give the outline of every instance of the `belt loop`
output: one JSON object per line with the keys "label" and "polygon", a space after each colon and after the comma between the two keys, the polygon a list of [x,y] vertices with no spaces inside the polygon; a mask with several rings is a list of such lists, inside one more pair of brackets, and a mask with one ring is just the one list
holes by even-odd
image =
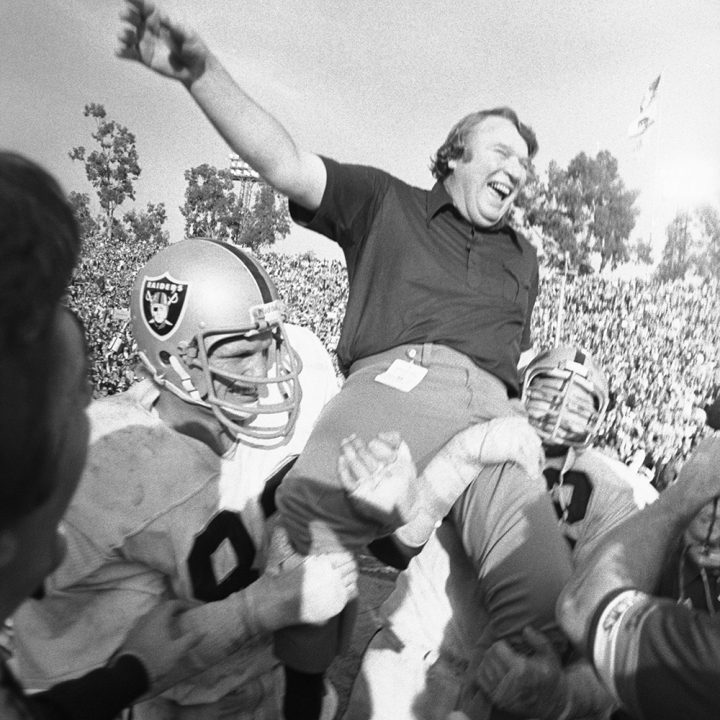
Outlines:
{"label": "belt loop", "polygon": [[433,348],[433,343],[424,343],[422,346],[422,355],[423,365],[429,366],[432,360]]}

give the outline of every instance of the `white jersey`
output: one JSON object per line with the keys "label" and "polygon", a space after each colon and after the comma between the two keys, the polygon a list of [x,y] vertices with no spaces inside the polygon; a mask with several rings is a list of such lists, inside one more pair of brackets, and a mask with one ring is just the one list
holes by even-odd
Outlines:
{"label": "white jersey", "polygon": [[[69,553],[59,568],[47,579],[45,599],[24,602],[15,617],[17,670],[26,687],[41,689],[104,665],[119,646],[134,622],[160,600],[174,597],[200,602],[219,600],[255,581],[261,564],[264,521],[269,509],[261,501],[267,480],[289,463],[302,449],[324,403],[337,392],[338,384],[329,356],[318,339],[308,330],[287,326],[290,342],[305,364],[299,380],[304,391],[300,412],[292,437],[282,447],[252,448],[241,445],[229,457],[221,458],[200,441],[174,431],[159,418],[153,408],[159,392],[153,381],[145,380],[124,393],[93,402],[89,408],[91,435],[87,466],[65,519]],[[247,683],[258,682],[278,664],[272,656],[271,636],[255,638],[240,652],[171,691],[172,699],[187,704],[211,703]]]}
{"label": "white jersey", "polygon": [[[477,648],[493,641],[487,634],[489,619],[481,603],[476,570],[467,557],[454,525],[446,520],[399,577],[395,588],[380,609],[383,626],[371,642],[364,657],[345,719],[443,720],[455,708],[471,657],[477,658]],[[580,453],[571,451],[556,470],[560,484],[551,491],[559,516],[561,529],[573,546],[574,561],[590,552],[602,535],[657,495],[651,486],[621,463],[593,448]]]}

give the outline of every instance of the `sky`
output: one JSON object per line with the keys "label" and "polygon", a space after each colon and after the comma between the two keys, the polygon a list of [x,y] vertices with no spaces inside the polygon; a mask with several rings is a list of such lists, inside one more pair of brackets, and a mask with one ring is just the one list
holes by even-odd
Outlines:
{"label": "sky", "polygon": [[[542,174],[551,160],[563,167],[580,151],[592,156],[607,149],[619,160],[619,172],[627,187],[639,190],[640,216],[633,236],[652,241],[658,259],[666,226],[678,210],[708,202],[720,207],[720,3],[715,0],[288,0],[240,1],[167,0],[162,7],[198,31],[241,86],[285,125],[300,146],[343,160],[378,166],[413,184],[431,188],[428,161],[457,119],[474,110],[508,104],[536,131],[541,146],[535,165]],[[230,152],[181,85],[158,76],[138,64],[114,57],[122,3],[118,0],[0,0],[0,148],[26,153],[56,175],[66,190],[92,193],[81,163],[71,161],[67,154],[74,145],[92,146],[93,122],[82,115],[86,103],[103,103],[109,116],[129,128],[136,136],[142,173],[137,184],[137,204],[165,202],[172,240],[183,236],[184,170],[204,163],[227,168]],[[658,121],[639,147],[627,135],[646,89],[659,73]],[[340,256],[332,242],[296,227],[280,247],[290,250],[313,250],[322,257]]]}

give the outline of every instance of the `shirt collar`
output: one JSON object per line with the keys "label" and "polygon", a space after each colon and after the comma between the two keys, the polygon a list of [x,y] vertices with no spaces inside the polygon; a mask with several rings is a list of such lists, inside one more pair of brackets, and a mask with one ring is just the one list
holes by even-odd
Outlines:
{"label": "shirt collar", "polygon": [[[427,195],[426,204],[426,222],[428,227],[433,219],[439,212],[447,207],[454,208],[453,202],[442,181],[437,181],[433,187]],[[505,230],[519,249],[524,253],[524,249],[516,233],[507,223],[505,217],[499,225],[495,227],[492,231],[496,231]]]}
{"label": "shirt collar", "polygon": [[441,181],[437,181],[427,196],[427,212],[426,219],[428,226],[436,214],[442,209],[447,206],[453,207],[452,199]]}

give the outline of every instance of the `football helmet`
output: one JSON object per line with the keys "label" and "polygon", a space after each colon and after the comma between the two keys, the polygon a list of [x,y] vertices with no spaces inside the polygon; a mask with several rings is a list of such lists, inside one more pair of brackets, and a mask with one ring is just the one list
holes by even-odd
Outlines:
{"label": "football helmet", "polygon": [[[230,244],[207,239],[187,239],[162,249],[138,272],[133,289],[131,308],[133,331],[141,360],[157,382],[187,402],[209,408],[229,433],[246,444],[268,447],[268,440],[280,445],[291,434],[297,419],[301,397],[299,378],[301,361],[289,343],[284,326],[284,306],[269,275],[254,257]],[[257,351],[268,354],[263,363],[238,364],[239,372],[234,372],[230,361],[213,357],[213,351],[229,342],[259,337],[269,338],[269,348]],[[256,370],[246,371],[249,364]]]}
{"label": "football helmet", "polygon": [[527,410],[530,422],[546,445],[585,448],[592,442],[606,411],[609,397],[607,379],[601,368],[588,353],[574,346],[561,346],[541,353],[530,362],[524,374],[522,400]]}

